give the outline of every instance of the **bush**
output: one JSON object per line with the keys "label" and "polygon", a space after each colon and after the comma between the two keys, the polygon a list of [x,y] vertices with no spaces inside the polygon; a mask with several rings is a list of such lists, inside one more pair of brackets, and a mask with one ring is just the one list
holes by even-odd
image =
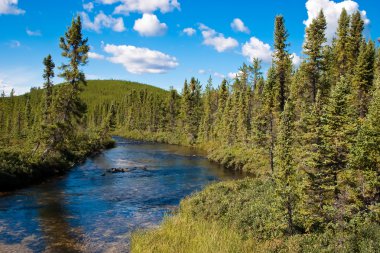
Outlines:
{"label": "bush", "polygon": [[349,222],[337,225],[323,232],[298,234],[290,236],[285,234],[286,222],[277,205],[278,201],[274,193],[273,183],[269,180],[245,179],[241,180],[214,184],[202,191],[182,201],[178,213],[172,217],[166,218],[159,228],[149,231],[138,231],[132,235],[132,252],[136,253],[143,252],[158,252],[200,253],[207,252],[211,253],[230,252],[238,253],[253,252],[302,252],[307,253],[332,252],[373,253],[380,252],[380,226],[374,217],[359,216]]}

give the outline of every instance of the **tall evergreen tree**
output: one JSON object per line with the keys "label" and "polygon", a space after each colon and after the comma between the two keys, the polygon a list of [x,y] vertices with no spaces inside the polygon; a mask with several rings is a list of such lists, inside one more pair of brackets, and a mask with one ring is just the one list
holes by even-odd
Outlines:
{"label": "tall evergreen tree", "polygon": [[285,21],[283,16],[276,16],[275,20],[274,43],[274,51],[273,58],[274,68],[276,72],[277,92],[276,97],[277,95],[278,108],[281,113],[284,109],[285,104],[288,94],[289,86],[289,77],[291,70],[291,62],[290,55],[287,49],[289,45],[287,41],[289,35],[287,30],[285,26]]}
{"label": "tall evergreen tree", "polygon": [[203,142],[207,142],[210,139],[211,135],[213,122],[212,121],[212,113],[213,115],[212,108],[212,97],[213,87],[212,80],[211,76],[210,76],[207,82],[203,96],[203,114],[199,129],[199,141],[205,143]]}
{"label": "tall evergreen tree", "polygon": [[353,70],[356,64],[357,59],[359,56],[361,46],[363,38],[364,22],[359,11],[356,11],[351,17],[350,33],[349,42],[349,52],[345,52],[349,55],[350,69]]}
{"label": "tall evergreen tree", "polygon": [[318,17],[312,21],[312,23],[306,29],[306,40],[304,44],[304,53],[308,56],[307,61],[306,69],[307,73],[308,83],[310,83],[311,95],[312,102],[315,103],[317,92],[321,87],[320,80],[321,72],[325,70],[324,64],[325,62],[323,48],[324,44],[327,40],[325,36],[325,32],[327,24],[323,11],[321,10]]}
{"label": "tall evergreen tree", "polygon": [[334,88],[326,108],[326,124],[324,133],[326,140],[326,145],[329,146],[330,151],[329,156],[325,158],[331,170],[335,186],[334,187],[334,191],[335,199],[338,200],[340,192],[338,183],[338,178],[340,173],[347,169],[348,157],[349,152],[353,139],[354,128],[353,115],[350,105],[349,97],[351,92],[348,80],[343,77],[341,79]]}
{"label": "tall evergreen tree", "polygon": [[168,100],[168,112],[169,120],[168,118],[170,132],[171,131],[174,132],[176,128],[176,121],[179,111],[179,107],[178,103],[180,98],[176,90],[172,87],[170,88],[170,92]]}
{"label": "tall evergreen tree", "polygon": [[377,212],[377,215],[380,215],[380,210],[379,206],[380,198],[380,123],[380,80],[378,80],[376,89],[373,94],[373,98],[370,104],[368,113],[360,129],[350,156],[350,167],[360,172],[359,175],[356,179],[357,183],[357,191],[362,204],[361,209],[367,211],[372,210]]}
{"label": "tall evergreen tree", "polygon": [[343,7],[338,23],[338,27],[336,35],[337,37],[335,43],[335,52],[334,52],[336,64],[335,66],[336,70],[337,80],[339,80],[339,77],[347,74],[349,70],[350,62],[350,58],[348,53],[350,50],[350,17],[345,9]]}
{"label": "tall evergreen tree", "polygon": [[53,100],[53,86],[52,79],[54,76],[54,71],[55,65],[50,54],[48,56],[44,58],[43,62],[45,69],[44,67],[43,77],[45,81],[44,85],[45,93],[45,101],[44,116],[44,120],[46,124],[49,120],[49,116],[51,112],[51,108]]}
{"label": "tall evergreen tree", "polygon": [[374,79],[375,71],[375,46],[373,42],[369,41],[368,43],[362,42],[359,56],[356,61],[357,63],[355,69],[354,68],[353,87],[354,105],[357,109],[358,114],[360,118],[364,118],[367,112],[370,99],[370,94],[372,91]]}
{"label": "tall evergreen tree", "polygon": [[294,155],[295,137],[295,118],[294,105],[289,99],[286,103],[285,108],[281,115],[276,147],[275,162],[275,176],[277,188],[277,193],[280,197],[287,221],[288,225],[288,231],[290,234],[294,233],[295,228],[294,221],[294,214],[296,203],[298,199],[298,185],[296,167]]}
{"label": "tall evergreen tree", "polygon": [[274,174],[274,156],[276,139],[277,131],[277,121],[276,98],[275,94],[276,88],[276,73],[273,65],[268,71],[268,76],[267,80],[265,84],[263,95],[263,107],[262,114],[265,115],[265,131],[266,135],[265,146],[269,152],[269,164],[272,175]]}
{"label": "tall evergreen tree", "polygon": [[82,33],[82,25],[80,16],[78,16],[72,20],[72,24],[67,30],[64,37],[60,37],[60,47],[62,50],[62,56],[68,59],[68,63],[61,66],[62,73],[59,76],[65,79],[66,83],[60,87],[55,104],[55,113],[54,126],[50,136],[47,141],[47,147],[44,152],[43,157],[44,158],[52,151],[61,149],[65,149],[64,139],[70,139],[75,132],[75,124],[80,122],[86,110],[86,106],[82,101],[80,97],[81,90],[80,85],[86,83],[85,75],[79,67],[87,65],[89,48],[88,44],[88,39],[84,39]]}
{"label": "tall evergreen tree", "polygon": [[318,92],[316,102],[313,107],[310,117],[307,118],[307,131],[303,137],[308,145],[306,148],[306,158],[305,162],[306,167],[305,171],[307,175],[307,183],[303,186],[304,190],[303,199],[304,204],[302,205],[301,212],[305,218],[305,226],[308,231],[317,230],[331,222],[334,215],[334,209],[335,197],[334,192],[336,185],[330,163],[331,146],[328,145],[325,130],[327,125],[324,108],[321,98],[321,92]]}

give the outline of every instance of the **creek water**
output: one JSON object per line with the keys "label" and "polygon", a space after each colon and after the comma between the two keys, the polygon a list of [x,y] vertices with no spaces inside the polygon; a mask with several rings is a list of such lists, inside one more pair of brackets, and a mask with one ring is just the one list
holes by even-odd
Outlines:
{"label": "creek water", "polygon": [[[116,141],[116,147],[89,158],[83,163],[76,166],[64,176],[52,179],[42,184],[23,189],[0,197],[0,252],[129,252],[130,234],[137,229],[151,228],[156,226],[177,207],[181,199],[203,188],[212,182],[242,177],[209,161],[200,153],[194,149],[171,145],[131,141],[120,137],[114,137]],[[130,168],[129,172],[113,174],[106,171],[111,168]]]}

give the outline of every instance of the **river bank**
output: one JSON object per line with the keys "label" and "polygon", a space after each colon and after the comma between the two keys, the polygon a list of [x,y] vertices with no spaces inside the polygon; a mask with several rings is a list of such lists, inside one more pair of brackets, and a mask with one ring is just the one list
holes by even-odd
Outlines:
{"label": "river bank", "polygon": [[[129,252],[131,232],[139,229],[156,227],[162,222],[163,218],[177,209],[180,200],[214,182],[239,178],[241,174],[231,172],[209,161],[194,149],[179,146],[132,141],[116,136],[116,147],[89,158],[83,163],[76,166],[64,175],[53,178],[41,184],[22,189],[0,198],[0,251],[19,248],[26,249],[32,252],[41,252],[45,251],[58,252],[72,251],[77,252]],[[109,168],[128,168],[145,166],[146,170],[135,170],[124,173],[105,173]]]}
{"label": "river bank", "polygon": [[81,147],[85,146],[85,149],[75,155],[71,155],[70,159],[48,159],[41,161],[41,158],[32,158],[30,154],[23,151],[9,151],[5,150],[0,153],[0,193],[8,192],[23,188],[43,182],[54,177],[63,175],[75,166],[85,161],[89,157],[97,154],[103,150],[114,147],[115,144],[113,140],[108,140],[101,143],[92,144],[90,143],[86,145],[80,144]]}

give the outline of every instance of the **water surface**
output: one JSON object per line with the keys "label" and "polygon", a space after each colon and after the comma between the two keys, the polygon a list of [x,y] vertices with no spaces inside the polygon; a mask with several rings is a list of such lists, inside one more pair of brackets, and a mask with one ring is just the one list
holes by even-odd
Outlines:
{"label": "water surface", "polygon": [[[77,166],[66,175],[49,181],[40,185],[30,187],[0,198],[0,252],[128,252],[130,233],[136,229],[153,227],[158,225],[164,217],[177,207],[181,199],[197,190],[214,181],[240,177],[209,161],[193,149],[171,145],[137,142],[115,137],[117,143],[116,147],[88,159],[84,163]],[[130,172],[114,174],[105,172],[110,168],[133,168]]]}

